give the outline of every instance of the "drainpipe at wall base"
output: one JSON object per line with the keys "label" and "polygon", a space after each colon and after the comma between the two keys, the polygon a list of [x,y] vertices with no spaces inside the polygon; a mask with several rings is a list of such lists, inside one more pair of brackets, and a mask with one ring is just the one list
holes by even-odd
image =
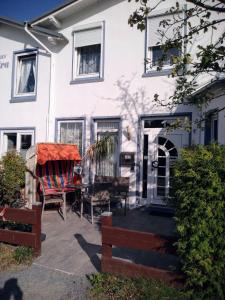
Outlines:
{"label": "drainpipe at wall base", "polygon": [[29,30],[29,26],[28,22],[25,22],[24,25],[24,29],[26,33],[30,36],[40,45],[45,49],[50,56],[50,72],[49,89],[49,94],[48,111],[47,116],[46,133],[46,143],[47,141],[48,143],[50,134],[49,135],[50,127],[50,121],[51,103],[52,102],[51,99],[52,95],[51,91],[52,87],[52,64],[53,66],[52,58],[53,52],[43,43]]}

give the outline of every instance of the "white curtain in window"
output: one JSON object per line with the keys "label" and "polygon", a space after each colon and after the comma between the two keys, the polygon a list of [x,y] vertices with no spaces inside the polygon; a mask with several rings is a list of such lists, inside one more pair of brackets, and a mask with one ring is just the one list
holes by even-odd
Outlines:
{"label": "white curtain in window", "polygon": [[34,80],[33,89],[34,90],[36,79],[36,57],[33,61],[32,65],[33,75]]}
{"label": "white curtain in window", "polygon": [[97,140],[101,140],[102,138],[106,136],[110,136],[112,140],[113,148],[113,150],[111,154],[110,152],[106,158],[97,160],[96,165],[96,171],[97,175],[104,176],[116,176],[117,174],[117,164],[118,144],[118,132],[112,133],[107,132],[103,133],[98,133],[97,138]]}
{"label": "white curtain in window", "polygon": [[82,144],[83,146],[82,139],[82,131],[83,125],[82,127],[82,122],[62,122],[60,125],[60,142],[63,143],[76,144],[78,147],[80,153],[82,156]]}
{"label": "white curtain in window", "polygon": [[100,58],[101,48],[100,43],[99,45],[95,45],[79,48],[79,55],[80,59],[79,64],[79,72],[80,76],[82,74],[99,73],[100,67]]}
{"label": "white curtain in window", "polygon": [[25,93],[34,92],[35,82],[35,76],[36,72],[35,59],[34,57],[30,57],[32,58],[21,59],[20,75],[19,82],[18,93]]}

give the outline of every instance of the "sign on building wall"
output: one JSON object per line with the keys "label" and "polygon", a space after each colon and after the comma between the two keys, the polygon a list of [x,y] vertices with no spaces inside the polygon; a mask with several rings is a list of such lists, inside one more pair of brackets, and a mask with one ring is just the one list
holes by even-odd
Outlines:
{"label": "sign on building wall", "polygon": [[4,69],[9,68],[9,62],[7,60],[7,56],[3,54],[4,55],[0,55],[0,69]]}

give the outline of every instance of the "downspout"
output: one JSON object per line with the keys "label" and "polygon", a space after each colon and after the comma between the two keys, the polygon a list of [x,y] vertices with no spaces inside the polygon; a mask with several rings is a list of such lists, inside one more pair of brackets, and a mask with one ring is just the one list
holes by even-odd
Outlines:
{"label": "downspout", "polygon": [[49,131],[50,125],[50,121],[51,103],[52,102],[51,99],[52,95],[51,91],[52,87],[52,69],[53,64],[52,59],[53,52],[36,37],[29,29],[28,22],[25,22],[24,27],[25,32],[29,35],[39,44],[46,50],[49,55],[50,53],[50,72],[49,89],[49,96],[48,109],[47,116],[46,133],[46,141],[49,141],[49,137],[50,135]]}

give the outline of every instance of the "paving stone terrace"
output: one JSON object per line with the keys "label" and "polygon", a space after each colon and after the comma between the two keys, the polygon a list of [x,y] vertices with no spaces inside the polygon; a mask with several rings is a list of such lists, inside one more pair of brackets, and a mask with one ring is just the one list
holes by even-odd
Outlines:
{"label": "paving stone terrace", "polygon": [[[87,213],[81,220],[77,213],[70,210],[67,214],[67,220],[65,223],[56,211],[44,212],[42,223],[42,255],[35,260],[34,264],[50,270],[59,270],[72,275],[84,276],[88,274],[100,271],[101,247],[101,236],[99,218],[95,218],[95,224],[91,224]],[[125,217],[123,209],[113,211],[113,225],[123,227],[128,229],[144,231],[164,235],[175,235],[175,226],[173,218],[161,215],[150,215],[148,210],[140,207],[139,209],[129,210]],[[178,263],[177,258],[171,255],[162,256],[153,252],[148,252],[137,250],[113,248],[113,256],[137,263],[168,269],[173,269]]]}

